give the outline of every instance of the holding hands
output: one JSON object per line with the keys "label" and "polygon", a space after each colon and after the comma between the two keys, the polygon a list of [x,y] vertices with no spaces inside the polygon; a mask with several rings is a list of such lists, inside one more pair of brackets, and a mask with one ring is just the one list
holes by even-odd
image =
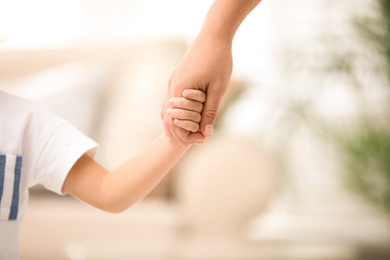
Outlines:
{"label": "holding hands", "polygon": [[[210,137],[213,135],[213,128],[220,102],[227,89],[232,71],[232,64],[231,45],[221,40],[199,37],[192,46],[171,77],[168,86],[168,90],[164,102],[161,115],[164,122],[166,134],[183,146],[196,142],[201,136]],[[204,102],[204,106],[202,112],[202,117],[199,123],[200,133],[183,132],[173,120],[166,113],[169,103],[172,98],[182,97],[186,89],[201,90],[202,93],[207,93],[207,98]]]}
{"label": "holding hands", "polygon": [[[261,0],[215,0],[208,12],[200,32],[181,62],[169,80],[167,93],[161,111],[161,117],[163,120],[166,135],[178,143],[182,146],[186,146],[212,136],[219,105],[227,89],[232,72],[233,65],[232,54],[232,44],[234,36],[238,28],[247,15],[259,4]],[[170,116],[172,115],[177,116],[173,111],[168,109],[170,101],[183,97],[184,89],[200,90],[207,94],[207,98],[204,102],[204,106],[201,113],[202,117],[198,122],[199,117],[195,118],[197,120],[185,120],[183,123],[182,118]],[[195,131],[199,127],[200,132]],[[180,112],[181,116],[185,112]],[[191,116],[187,112],[186,116]],[[197,109],[195,112],[200,113]],[[171,115],[168,114],[170,110]]]}
{"label": "holding hands", "polygon": [[[192,89],[185,89],[182,94],[183,97],[173,97],[169,99],[168,104],[168,108],[166,112],[167,116],[177,128],[177,134],[183,138],[188,137],[190,134],[191,136],[192,143],[200,144],[204,142],[205,138],[199,131],[200,129],[201,115],[203,108],[203,104],[206,99],[206,95],[203,91]],[[187,146],[185,145],[179,143],[183,146]]]}

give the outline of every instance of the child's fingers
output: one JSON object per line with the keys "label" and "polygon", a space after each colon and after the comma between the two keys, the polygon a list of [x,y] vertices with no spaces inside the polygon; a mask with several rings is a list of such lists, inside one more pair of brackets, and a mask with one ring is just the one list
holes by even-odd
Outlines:
{"label": "child's fingers", "polygon": [[172,118],[176,119],[189,120],[198,123],[201,121],[201,117],[200,113],[183,109],[178,109],[170,108],[167,110],[167,114]]}
{"label": "child's fingers", "polygon": [[203,91],[199,90],[191,89],[187,89],[183,91],[183,96],[184,98],[196,101],[203,103],[204,103],[206,99],[206,95]]}
{"label": "child's fingers", "polygon": [[[190,132],[180,127],[177,127],[177,132],[178,136],[181,140],[185,140],[187,141],[183,143],[184,147],[191,144],[203,144],[205,140],[205,138],[201,132]],[[174,121],[173,119],[172,121]]]}
{"label": "child's fingers", "polygon": [[178,129],[180,129],[183,131],[178,131],[178,135],[183,139],[185,138],[188,140],[187,143],[188,144],[200,144],[204,143],[205,139],[201,132],[193,132],[187,133],[189,132],[181,128]]}
{"label": "child's fingers", "polygon": [[171,98],[169,101],[169,105],[174,108],[178,108],[183,109],[195,111],[199,113],[201,113],[201,112],[203,108],[203,104],[197,101],[195,101],[183,98]]}
{"label": "child's fingers", "polygon": [[188,131],[193,132],[198,132],[199,130],[199,124],[192,121],[176,119],[174,119],[174,124]]}

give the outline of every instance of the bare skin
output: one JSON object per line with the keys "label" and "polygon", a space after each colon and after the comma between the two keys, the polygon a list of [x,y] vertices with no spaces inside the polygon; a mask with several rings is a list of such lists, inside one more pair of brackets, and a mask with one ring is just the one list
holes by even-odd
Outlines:
{"label": "bare skin", "polygon": [[[148,194],[164,177],[172,167],[191,146],[183,146],[168,138],[165,134],[161,134],[158,138],[142,151],[122,164],[113,171],[108,170],[88,156],[84,155],[74,164],[67,177],[62,188],[63,192],[68,193],[74,197],[95,207],[108,212],[120,212],[128,208]],[[186,90],[185,93],[186,98],[173,98],[170,106],[171,116],[172,120],[186,131],[198,131],[201,118],[201,113],[206,96],[203,92],[195,90]],[[204,137],[202,136],[194,141],[194,143],[204,143]]]}
{"label": "bare skin", "polygon": [[[202,135],[210,138],[213,134],[214,125],[218,111],[219,105],[228,87],[233,68],[232,51],[232,44],[235,33],[246,16],[259,4],[261,0],[215,0],[208,13],[200,32],[181,62],[171,77],[168,84],[168,90],[161,111],[161,116],[164,122],[164,127],[167,135],[183,146],[193,143]],[[200,132],[195,132],[187,131],[177,126],[167,113],[168,103],[172,97],[181,97],[183,90],[188,88],[201,90],[207,94],[207,99],[205,103],[200,124]]]}

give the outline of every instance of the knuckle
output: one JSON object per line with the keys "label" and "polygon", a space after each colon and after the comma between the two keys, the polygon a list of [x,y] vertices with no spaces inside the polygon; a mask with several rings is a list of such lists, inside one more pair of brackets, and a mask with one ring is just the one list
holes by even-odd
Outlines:
{"label": "knuckle", "polygon": [[194,96],[194,100],[201,102],[202,102],[203,98],[202,97],[203,92],[201,91],[197,91],[195,95]]}
{"label": "knuckle", "polygon": [[188,131],[191,131],[191,126],[187,123],[186,122],[183,126],[184,129]]}
{"label": "knuckle", "polygon": [[194,132],[198,131],[198,126],[199,128],[198,124],[195,123],[190,121],[187,121],[185,125],[186,130],[191,131],[189,132]]}
{"label": "knuckle", "polygon": [[201,115],[198,113],[196,113],[195,120],[198,124],[201,120]]}
{"label": "knuckle", "polygon": [[206,94],[203,92],[201,92],[201,102],[204,102],[206,99]]}
{"label": "knuckle", "polygon": [[202,91],[198,89],[193,89],[192,92],[194,96],[199,96]]}
{"label": "knuckle", "polygon": [[197,108],[196,108],[198,112],[202,112],[203,108],[203,104],[201,103],[197,103],[196,107],[197,105]]}
{"label": "knuckle", "polygon": [[199,125],[200,124],[193,124],[192,127],[191,131],[194,132],[198,132],[200,128]]}
{"label": "knuckle", "polygon": [[217,110],[213,109],[208,109],[210,110],[203,111],[203,116],[209,118],[216,118],[218,113]]}
{"label": "knuckle", "polygon": [[183,124],[183,128],[188,131],[191,131],[191,126],[189,122],[187,121],[186,120]]}

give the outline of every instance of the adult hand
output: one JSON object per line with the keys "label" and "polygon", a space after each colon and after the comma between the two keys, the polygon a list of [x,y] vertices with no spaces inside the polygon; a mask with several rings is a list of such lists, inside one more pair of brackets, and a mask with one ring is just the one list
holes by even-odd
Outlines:
{"label": "adult hand", "polygon": [[[207,137],[212,136],[219,105],[223,96],[226,92],[231,75],[233,66],[231,48],[231,41],[209,37],[203,37],[199,35],[169,80],[168,90],[163,103],[161,113],[166,134],[183,146],[193,143],[200,139],[200,135]],[[176,126],[173,121],[167,114],[168,102],[171,97],[181,97],[184,89],[196,89],[204,91],[207,95],[202,112],[202,118],[200,124],[200,132],[192,133]]]}
{"label": "adult hand", "polygon": [[[164,122],[165,131],[169,137],[174,139],[180,144],[184,146],[195,142],[201,134],[207,137],[212,136],[214,123],[216,118],[220,102],[227,88],[232,72],[232,56],[231,52],[232,42],[237,29],[248,14],[258,5],[261,0],[215,0],[207,14],[200,33],[180,64],[170,79],[167,93],[161,111],[161,116]],[[198,89],[204,91],[207,95],[202,114],[202,118],[200,124],[201,132],[197,133],[191,133],[175,126],[172,120],[167,114],[168,102],[171,97],[181,97],[182,93],[184,89]]]}

